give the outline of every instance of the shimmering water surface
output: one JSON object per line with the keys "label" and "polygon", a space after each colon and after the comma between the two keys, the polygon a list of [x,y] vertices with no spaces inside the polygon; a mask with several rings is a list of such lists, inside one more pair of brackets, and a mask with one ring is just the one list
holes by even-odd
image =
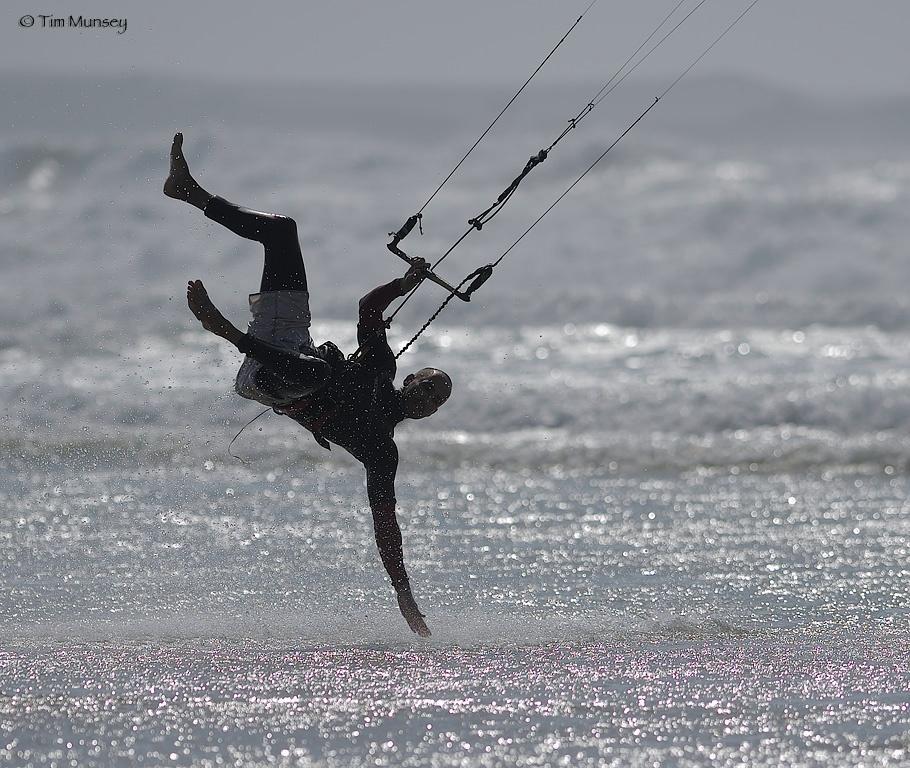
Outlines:
{"label": "shimmering water surface", "polygon": [[[910,262],[906,252],[910,157],[884,140],[801,144],[719,128],[698,109],[662,112],[662,127],[634,133],[609,169],[593,175],[470,305],[452,307],[401,362],[400,373],[437,363],[456,381],[453,399],[432,419],[400,426],[398,496],[408,569],[434,637],[423,643],[408,632],[375,552],[361,469],[338,449],[327,453],[295,425],[272,414],[254,423],[227,453],[229,438],[259,410],[229,392],[239,355],[197,327],[182,303],[186,278],[201,277],[230,318],[244,322],[246,294],[259,284],[260,250],[159,194],[170,133],[183,127],[190,163],[213,193],[297,218],[313,292],[314,337],[352,351],[356,297],[401,271],[382,243],[442,168],[441,147],[456,148],[484,115],[432,103],[420,120],[400,120],[380,96],[360,123],[347,112],[302,112],[253,125],[267,96],[236,95],[243,117],[213,119],[226,97],[181,103],[178,88],[148,94],[157,111],[133,126],[116,90],[56,101],[32,82],[12,82],[23,123],[0,133],[0,256],[6,269],[0,300],[0,764],[19,766],[193,765],[205,766],[906,765],[910,760],[910,648],[908,630],[910,414]],[[522,162],[535,143],[520,120],[441,199],[412,246],[430,256],[510,177],[504,145]],[[450,273],[465,273],[510,241],[600,150],[624,119],[619,112],[542,172]],[[740,84],[722,104],[788,120],[796,136],[830,116],[825,109],[780,110],[778,96]],[[400,346],[441,297],[431,285],[397,320],[390,337]],[[867,112],[843,107],[839,124],[861,126]],[[46,110],[63,110],[69,129],[54,131]]]}
{"label": "shimmering water surface", "polygon": [[[435,637],[426,643],[410,638],[378,569],[366,516],[352,501],[361,483],[353,467],[317,480],[308,465],[271,473],[272,479],[232,468],[181,466],[148,472],[99,471],[27,498],[18,518],[4,521],[1,538],[9,591],[3,614],[2,709],[7,763],[102,765],[135,759],[151,764],[335,765],[580,764],[905,764],[908,757],[907,518],[906,479],[879,475],[750,475],[694,471],[672,476],[630,477],[600,472],[451,470],[441,483],[438,471],[410,470],[401,498],[411,571]],[[301,487],[321,498],[300,508]]]}

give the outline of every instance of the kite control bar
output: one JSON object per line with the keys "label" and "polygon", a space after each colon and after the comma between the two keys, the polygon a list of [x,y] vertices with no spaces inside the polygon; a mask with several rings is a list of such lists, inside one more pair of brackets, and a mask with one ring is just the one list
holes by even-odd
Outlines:
{"label": "kite control bar", "polygon": [[[387,244],[387,248],[393,253],[413,266],[418,261],[418,257],[412,257],[408,255],[398,247],[399,242],[406,237],[421,220],[422,215],[418,213],[411,216],[397,232],[388,234],[393,239]],[[466,302],[470,301],[470,294],[455,288],[442,278],[437,275],[428,267],[423,274],[425,278],[439,285],[460,299]],[[422,225],[420,231],[422,232]]]}

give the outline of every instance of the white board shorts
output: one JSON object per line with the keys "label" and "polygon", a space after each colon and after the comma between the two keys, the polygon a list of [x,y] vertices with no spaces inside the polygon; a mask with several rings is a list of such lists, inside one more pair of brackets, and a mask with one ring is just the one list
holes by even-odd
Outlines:
{"label": "white board shorts", "polygon": [[[314,348],[310,333],[311,316],[309,306],[309,295],[307,291],[281,290],[249,295],[250,310],[253,317],[248,327],[248,333],[256,338],[267,342],[293,353],[313,354]],[[244,398],[251,399],[270,407],[286,404],[305,395],[308,391],[289,391],[276,398],[275,393],[267,394],[259,390],[256,383],[256,374],[263,366],[247,354],[238,372],[235,382],[235,391]]]}

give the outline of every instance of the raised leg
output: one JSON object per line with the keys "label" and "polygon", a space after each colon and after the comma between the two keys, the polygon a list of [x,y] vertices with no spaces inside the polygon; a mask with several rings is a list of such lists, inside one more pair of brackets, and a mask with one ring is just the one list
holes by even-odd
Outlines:
{"label": "raised leg", "polygon": [[204,209],[205,216],[223,225],[239,236],[260,242],[264,247],[264,264],[260,288],[260,292],[287,290],[308,291],[304,264],[298,238],[296,222],[292,218],[276,214],[256,211],[236,205],[218,196],[212,196]]}
{"label": "raised leg", "polygon": [[189,203],[202,210],[207,217],[221,224],[240,236],[263,243],[265,251],[264,265],[260,288],[261,292],[284,290],[308,291],[305,269],[298,239],[296,222],[290,217],[243,208],[204,190],[192,176],[182,150],[183,138],[181,132],[174,135],[170,156],[170,172],[163,189],[164,195]]}

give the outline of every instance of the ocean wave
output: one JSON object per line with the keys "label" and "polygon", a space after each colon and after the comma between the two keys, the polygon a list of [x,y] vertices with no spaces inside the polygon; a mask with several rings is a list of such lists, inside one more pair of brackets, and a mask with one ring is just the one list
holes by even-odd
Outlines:
{"label": "ocean wave", "polygon": [[[646,327],[794,327],[812,323],[839,325],[874,324],[887,329],[910,328],[910,301],[902,287],[910,281],[910,262],[899,255],[910,234],[903,211],[910,195],[907,153],[803,151],[787,144],[756,148],[706,147],[647,132],[630,137],[517,247],[468,307],[450,307],[446,314],[468,325],[550,322],[605,322]],[[20,289],[49,300],[29,317],[9,317],[10,323],[40,326],[53,302],[97,305],[98,323],[112,323],[137,309],[157,321],[190,273],[214,279],[228,295],[241,297],[258,284],[260,247],[233,235],[160,195],[170,135],[145,130],[110,146],[100,137],[75,135],[68,140],[10,135],[0,137],[0,176],[8,189],[0,198],[0,214],[18,215],[1,252]],[[405,145],[378,134],[354,139],[348,134],[268,131],[269,153],[262,152],[264,131],[241,125],[217,128],[208,124],[187,135],[186,149],[193,168],[220,162],[218,193],[243,204],[293,215],[297,221],[313,288],[315,312],[329,318],[351,317],[361,294],[399,269],[384,248],[386,233],[401,225],[418,190],[427,188],[426,169],[438,165],[441,146]],[[434,259],[463,232],[467,219],[487,205],[514,175],[510,158],[520,166],[526,159],[525,128],[505,128],[498,144],[473,157],[438,197],[424,218],[425,237],[414,234],[406,243],[413,252]],[[439,270],[455,279],[500,254],[599,152],[597,135],[590,132],[527,179],[502,215],[467,240]],[[400,318],[418,324],[435,309],[443,295],[433,286],[419,293]],[[97,318],[77,310],[74,322],[93,325]],[[120,281],[99,279],[115,263]]]}
{"label": "ocean wave", "polygon": [[[910,473],[910,439],[904,431],[891,430],[872,434],[847,436],[832,431],[786,427],[743,429],[695,435],[656,431],[641,434],[590,432],[562,429],[528,429],[490,433],[446,432],[397,437],[404,474],[411,465],[423,468],[484,467],[490,470],[525,471],[600,471],[605,474],[672,473],[697,469],[717,469],[739,473],[771,474],[817,470],[845,471],[896,476]],[[198,428],[191,434],[144,429],[118,434],[3,439],[0,443],[0,461],[11,471],[52,471],[56,468],[124,469],[142,474],[158,467],[180,465],[196,468],[213,461],[224,467],[245,465],[255,473],[267,473],[272,466],[305,465],[338,465],[354,468],[353,460],[337,448],[329,454],[299,427],[271,424],[244,435],[228,452],[228,444],[240,425]]]}
{"label": "ocean wave", "polygon": [[34,139],[17,141],[4,140],[0,142],[0,179],[6,187],[21,184],[33,188],[45,185],[50,180],[56,178],[75,178],[101,159],[102,147],[89,145],[83,140],[68,142]]}
{"label": "ocean wave", "polygon": [[521,470],[551,469],[580,470],[600,469],[606,474],[679,472],[698,468],[731,470],[735,473],[772,474],[815,469],[824,469],[893,474],[910,472],[910,438],[898,431],[851,437],[828,431],[782,427],[695,435],[653,431],[643,434],[610,434],[561,430],[530,430],[490,434],[466,434],[401,441],[402,456],[415,456],[418,463],[464,466],[478,465],[498,469]]}
{"label": "ocean wave", "polygon": [[[490,466],[552,466],[675,469],[699,466],[739,466],[761,471],[814,466],[891,466],[902,472],[908,466],[910,423],[910,335],[865,328],[849,330],[813,326],[804,330],[648,330],[599,323],[472,329],[435,326],[400,366],[399,376],[429,363],[446,368],[456,384],[452,398],[430,421],[406,422],[398,427],[395,438],[421,459],[444,465],[475,461]],[[232,394],[231,386],[241,355],[201,330],[174,334],[147,333],[125,345],[98,348],[95,339],[76,337],[67,344],[68,355],[60,356],[54,343],[28,347],[11,335],[0,353],[7,456],[27,456],[36,461],[151,462],[227,454],[227,442],[263,408]],[[242,434],[234,449],[271,462],[283,456],[334,462],[294,421],[270,415]],[[351,324],[319,322],[312,327],[314,339],[330,338],[350,352],[355,342]],[[394,332],[390,341],[395,348],[407,338]]]}

